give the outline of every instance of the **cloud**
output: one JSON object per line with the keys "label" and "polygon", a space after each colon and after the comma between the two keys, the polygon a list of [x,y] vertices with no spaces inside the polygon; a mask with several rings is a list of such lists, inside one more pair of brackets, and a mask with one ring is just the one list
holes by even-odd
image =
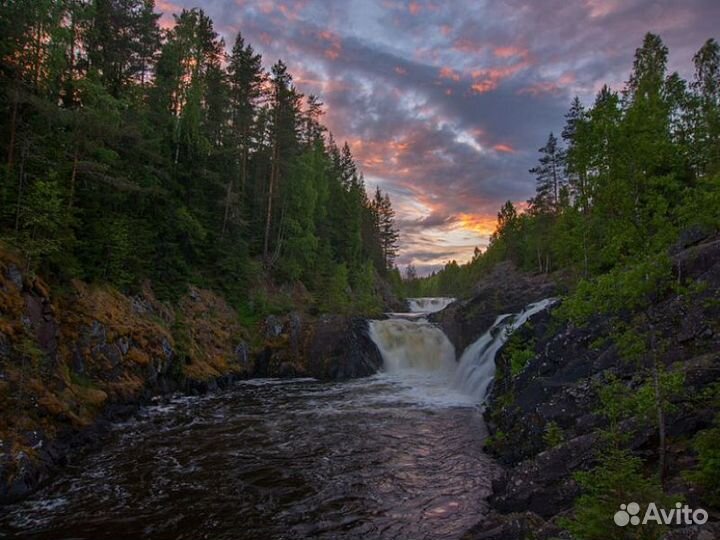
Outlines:
{"label": "cloud", "polygon": [[[467,261],[476,245],[484,246],[494,225],[497,209],[505,200],[524,201],[533,193],[533,180],[527,172],[538,158],[536,150],[551,131],[560,132],[564,115],[574,94],[589,104],[603,82],[618,87],[627,79],[634,51],[647,31],[659,32],[671,50],[670,67],[687,77],[692,74],[691,57],[707,38],[717,36],[720,5],[716,0],[687,0],[681,3],[664,0],[505,0],[441,2],[434,0],[350,0],[341,3],[318,0],[206,0],[202,5],[230,45],[238,31],[263,54],[267,66],[283,58],[302,92],[319,94],[328,107],[325,120],[339,141],[348,140],[371,186],[379,185],[393,197],[402,231],[401,264],[416,263],[422,272],[437,268],[450,258]],[[159,0],[158,9],[174,11],[197,4],[196,0]]]}

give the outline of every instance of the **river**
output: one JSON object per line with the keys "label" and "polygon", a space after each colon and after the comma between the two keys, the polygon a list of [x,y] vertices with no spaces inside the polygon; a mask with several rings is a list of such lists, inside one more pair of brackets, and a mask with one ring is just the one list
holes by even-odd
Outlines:
{"label": "river", "polygon": [[[480,384],[484,390],[494,374],[494,355],[513,319],[480,338],[469,361],[467,351],[459,365],[451,343],[439,329],[418,316],[418,311],[442,309],[449,301],[418,301],[413,314],[371,323],[371,333],[383,354],[386,369],[374,376],[349,382],[320,382],[312,379],[243,381],[217,393],[197,397],[179,396],[145,407],[131,420],[114,426],[100,448],[69,466],[51,483],[23,502],[0,509],[0,538],[48,540],[74,539],[233,540],[330,539],[423,540],[459,539],[464,532],[483,518],[496,467],[482,451],[486,430],[478,404],[481,397],[456,377],[467,370],[470,381],[485,373]],[[532,305],[533,312],[545,307]]]}
{"label": "river", "polygon": [[389,374],[347,383],[320,383],[310,380],[285,381],[261,380],[239,383],[225,391],[201,397],[177,397],[169,402],[144,408],[134,420],[116,426],[101,449],[63,472],[61,477],[29,499],[8,509],[0,521],[0,530],[9,529],[8,538],[50,539],[269,539],[456,539],[481,517],[490,486],[492,464],[481,450],[485,430],[480,414],[464,397],[433,393],[432,377],[409,382]]}

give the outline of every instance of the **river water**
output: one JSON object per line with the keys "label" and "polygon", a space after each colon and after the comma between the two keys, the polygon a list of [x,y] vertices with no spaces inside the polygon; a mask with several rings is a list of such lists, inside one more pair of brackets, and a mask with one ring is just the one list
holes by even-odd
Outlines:
{"label": "river water", "polygon": [[136,418],[115,427],[101,449],[66,469],[56,481],[22,503],[0,510],[0,537],[38,539],[278,539],[455,539],[482,518],[494,468],[481,449],[485,430],[479,411],[465,395],[450,391],[440,375],[433,373],[382,374],[355,382],[323,383],[312,380],[258,380],[239,383],[222,392],[200,397],[180,397],[144,408]]}
{"label": "river water", "polygon": [[497,468],[482,450],[486,431],[479,406],[484,400],[495,374],[495,354],[513,331],[554,302],[550,299],[531,304],[520,313],[499,316],[494,325],[459,356],[442,330],[426,320],[426,314],[445,308],[453,298],[417,298],[409,301],[412,313],[392,315],[388,320],[370,322],[370,334],[384,358],[383,373],[350,382],[320,382],[312,379],[243,381],[217,393],[200,397],[179,396],[142,409],[132,420],[115,426],[99,450],[72,464],[52,483],[24,502],[0,509],[0,539],[70,540],[131,539],[172,540],[282,540],[289,539],[455,540],[483,518]]}

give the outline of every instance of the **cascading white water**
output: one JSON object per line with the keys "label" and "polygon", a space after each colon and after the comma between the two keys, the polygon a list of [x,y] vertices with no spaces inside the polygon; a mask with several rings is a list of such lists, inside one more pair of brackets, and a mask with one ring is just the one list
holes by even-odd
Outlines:
{"label": "cascading white water", "polygon": [[556,301],[555,299],[546,299],[529,305],[522,311],[515,315],[507,314],[499,316],[489,330],[465,349],[459,361],[453,385],[457,389],[474,397],[478,402],[482,402],[486,399],[489,388],[494,379],[496,369],[495,356],[513,332],[522,326],[533,315],[544,310]]}
{"label": "cascading white water", "polygon": [[453,298],[445,297],[420,297],[418,298],[407,298],[409,308],[411,313],[434,313],[442,310],[457,299]]}
{"label": "cascading white water", "polygon": [[414,321],[403,319],[390,319],[379,321],[370,321],[370,336],[378,347],[383,358],[385,372],[394,373],[410,370],[426,372],[440,372],[451,375],[456,369],[455,350],[451,342],[439,328],[425,321]]}
{"label": "cascading white water", "polygon": [[[403,379],[417,383],[419,377],[432,378],[433,391],[449,392],[470,397],[472,403],[481,403],[486,399],[488,390],[495,376],[495,355],[513,332],[522,326],[532,316],[554,303],[556,299],[547,299],[528,305],[521,313],[500,315],[487,332],[465,349],[457,363],[454,347],[442,330],[423,318],[411,317],[407,314],[397,314],[391,319],[370,321],[370,335],[382,355],[385,374],[400,375]],[[407,300],[414,314],[433,313],[449,305],[455,299],[447,298],[416,298]]]}

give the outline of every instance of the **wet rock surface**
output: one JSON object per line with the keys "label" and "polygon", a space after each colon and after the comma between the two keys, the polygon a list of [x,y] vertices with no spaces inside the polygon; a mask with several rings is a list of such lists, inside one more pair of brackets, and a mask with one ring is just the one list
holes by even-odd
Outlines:
{"label": "wet rock surface", "polygon": [[518,313],[529,304],[559,294],[562,288],[546,275],[534,276],[518,271],[510,262],[498,264],[477,286],[471,299],[455,302],[440,312],[430,315],[430,320],[440,326],[458,351],[462,351],[490,328],[498,315],[509,313]]}
{"label": "wet rock surface", "polygon": [[158,301],[147,282],[139,293],[128,297],[108,287],[92,286],[78,281],[56,298],[46,283],[23,272],[21,263],[8,254],[0,251],[0,503],[22,498],[48,480],[75,447],[89,447],[102,437],[107,423],[124,418],[157,395],[178,392],[201,394],[223,388],[236,379],[252,377],[314,377],[325,380],[357,378],[375,373],[383,361],[367,334],[367,321],[345,317],[313,317],[295,312],[282,316],[270,316],[256,328],[241,327],[237,314],[218,294],[192,286],[175,306]]}
{"label": "wet rock surface", "polygon": [[[519,373],[513,371],[510,352],[504,348],[497,356],[497,377],[485,415],[492,437],[489,450],[504,467],[504,475],[494,483],[490,503],[495,512],[488,521],[469,532],[467,538],[556,538],[557,534],[549,534],[558,516],[567,515],[580,491],[573,478],[573,472],[590,469],[597,462],[597,429],[606,425],[603,417],[597,414],[600,404],[598,389],[611,374],[632,391],[638,386],[637,373],[650,364],[625,361],[610,336],[612,329],[609,317],[598,316],[582,328],[557,321],[549,310],[518,331],[517,340],[533,350],[534,355]],[[674,276],[683,283],[701,283],[692,296],[670,294],[655,299],[648,311],[664,345],[660,360],[668,371],[681,371],[684,375],[684,395],[697,396],[720,380],[720,251],[720,240],[689,235],[686,244],[672,255]],[[703,502],[683,478],[681,471],[693,463],[688,452],[688,442],[698,431],[711,427],[716,411],[694,405],[692,399],[678,399],[667,419],[669,486],[687,501]],[[632,434],[627,443],[630,449],[652,464],[656,458],[657,430],[631,418],[622,425],[622,431]],[[703,527],[671,531],[665,539],[715,538],[717,523]],[[550,426],[557,429],[561,440],[549,441],[546,435]],[[454,315],[453,320],[470,320],[462,315]],[[630,321],[633,314],[625,314],[625,320]]]}

